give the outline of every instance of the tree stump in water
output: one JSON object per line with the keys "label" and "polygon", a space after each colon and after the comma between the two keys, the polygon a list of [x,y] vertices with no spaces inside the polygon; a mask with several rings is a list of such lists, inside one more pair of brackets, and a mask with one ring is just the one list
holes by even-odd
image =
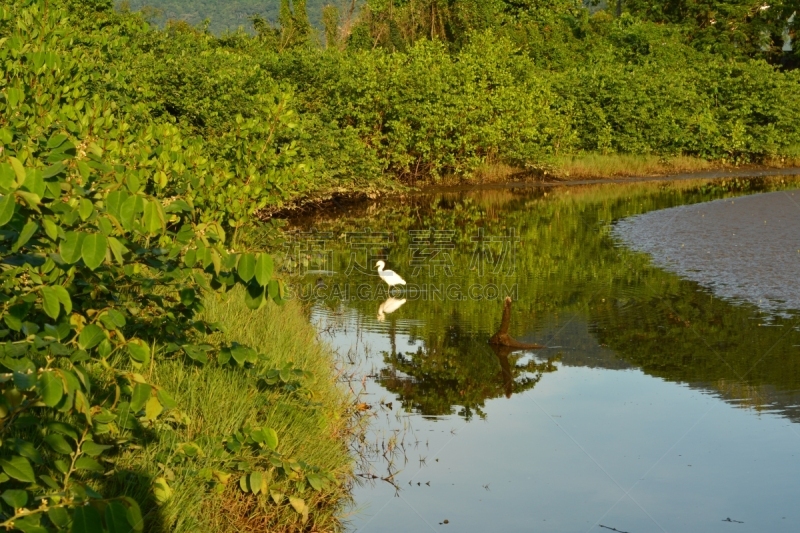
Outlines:
{"label": "tree stump in water", "polygon": [[496,346],[502,346],[517,349],[540,349],[545,347],[541,345],[524,343],[517,341],[508,335],[508,331],[510,323],[511,309],[512,299],[507,296],[505,300],[502,320],[500,328],[498,332],[490,338],[489,343]]}

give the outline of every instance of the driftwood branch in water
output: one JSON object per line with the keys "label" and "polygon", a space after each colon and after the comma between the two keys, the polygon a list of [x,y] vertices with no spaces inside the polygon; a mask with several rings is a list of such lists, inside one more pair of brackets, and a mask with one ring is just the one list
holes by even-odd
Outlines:
{"label": "driftwood branch in water", "polygon": [[538,349],[545,348],[544,346],[537,344],[531,344],[519,342],[508,335],[508,330],[510,325],[511,307],[512,301],[510,297],[506,297],[504,304],[503,316],[500,328],[496,334],[490,338],[489,343],[498,346],[502,346],[519,349]]}

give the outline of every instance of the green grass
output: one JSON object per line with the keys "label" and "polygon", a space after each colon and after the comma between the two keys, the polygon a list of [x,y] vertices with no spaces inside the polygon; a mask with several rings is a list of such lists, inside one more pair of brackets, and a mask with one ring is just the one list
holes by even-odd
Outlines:
{"label": "green grass", "polygon": [[724,167],[724,164],[711,162],[703,159],[686,156],[663,157],[651,155],[614,155],[586,154],[579,156],[558,158],[554,163],[554,175],[559,178],[574,179],[583,179],[658,175],[700,171]]}
{"label": "green grass", "polygon": [[[690,156],[660,156],[652,155],[600,154],[589,153],[578,155],[557,157],[543,168],[532,173],[524,168],[497,163],[487,164],[477,169],[473,176],[468,179],[452,176],[444,178],[438,185],[455,185],[469,183],[500,183],[517,180],[531,175],[549,177],[567,181],[574,180],[658,176],[726,169],[743,168],[725,161],[712,161]],[[800,166],[800,154],[767,158],[759,164],[745,165],[755,168],[787,168]]]}
{"label": "green grass", "polygon": [[[353,470],[348,448],[352,428],[348,410],[352,402],[337,385],[332,355],[316,338],[316,333],[298,305],[291,302],[281,308],[271,303],[254,312],[244,307],[243,294],[235,292],[226,297],[208,299],[204,319],[224,325],[227,331],[210,340],[235,341],[252,346],[268,357],[260,365],[265,369],[278,367],[287,362],[314,374],[303,385],[313,393],[310,401],[283,391],[258,391],[255,375],[258,369],[221,368],[214,361],[203,367],[188,364],[185,360],[159,359],[149,371],[152,382],[172,392],[181,409],[188,417],[188,422],[174,430],[165,427],[157,428],[149,444],[118,459],[118,473],[109,482],[115,492],[124,492],[144,502],[148,532],[336,531],[341,528],[339,514],[347,500]],[[319,493],[308,491],[303,494],[311,509],[309,523],[302,524],[299,516],[287,503],[279,507],[262,496],[255,497],[238,489],[236,471],[222,494],[202,490],[194,471],[213,464],[212,459],[198,459],[193,468],[163,468],[159,465],[177,444],[190,441],[201,444],[207,456],[214,449],[211,440],[233,433],[246,423],[274,428],[280,437],[279,451],[335,474],[342,482],[341,486]],[[173,494],[162,507],[153,504],[152,481],[163,476],[167,478]]]}

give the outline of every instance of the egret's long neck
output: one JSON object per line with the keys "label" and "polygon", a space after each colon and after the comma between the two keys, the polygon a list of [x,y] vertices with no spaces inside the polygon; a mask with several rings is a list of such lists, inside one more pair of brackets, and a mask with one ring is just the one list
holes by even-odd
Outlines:
{"label": "egret's long neck", "polygon": [[383,264],[378,264],[378,272],[379,274],[383,272],[384,266]]}

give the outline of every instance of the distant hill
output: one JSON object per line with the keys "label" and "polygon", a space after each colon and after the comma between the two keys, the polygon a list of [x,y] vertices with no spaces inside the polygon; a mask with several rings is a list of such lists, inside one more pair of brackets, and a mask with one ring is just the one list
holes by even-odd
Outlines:
{"label": "distant hill", "polygon": [[[210,20],[209,30],[218,35],[227,31],[233,31],[242,26],[247,32],[252,32],[252,26],[249,19],[253,14],[259,14],[275,24],[277,20],[281,0],[127,0],[131,10],[137,11],[147,6],[160,10],[161,15],[155,18],[155,22],[162,26],[167,20],[183,20],[193,25],[201,24],[206,18]],[[321,28],[321,11],[324,6],[330,4],[338,5],[342,3],[338,0],[307,0],[307,10],[311,24],[317,28]],[[118,7],[123,2],[117,2]]]}

